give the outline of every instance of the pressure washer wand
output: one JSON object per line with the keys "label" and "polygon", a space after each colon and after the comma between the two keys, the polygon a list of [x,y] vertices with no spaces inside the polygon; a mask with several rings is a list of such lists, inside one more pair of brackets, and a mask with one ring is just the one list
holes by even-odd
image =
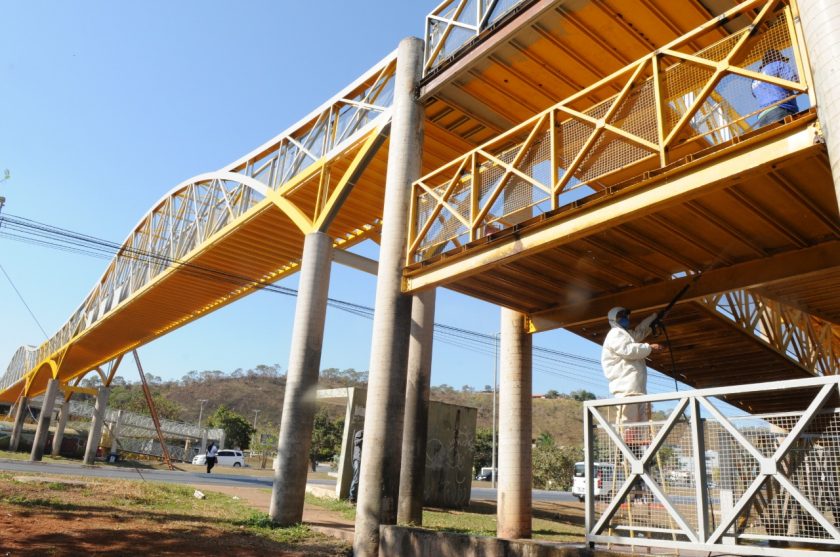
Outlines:
{"label": "pressure washer wand", "polygon": [[674,306],[700,278],[702,276],[702,272],[695,275],[691,281],[680,289],[678,293],[674,296],[666,307],[657,313],[657,317],[651,324],[651,328],[653,336],[659,336],[661,330],[664,328],[663,321],[666,316]]}

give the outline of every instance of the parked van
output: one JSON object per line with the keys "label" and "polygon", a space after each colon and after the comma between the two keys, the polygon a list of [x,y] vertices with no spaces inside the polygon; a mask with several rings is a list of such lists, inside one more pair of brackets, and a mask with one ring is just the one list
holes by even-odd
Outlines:
{"label": "parked van", "polygon": [[[614,478],[613,465],[605,463],[594,463],[594,481],[593,490],[596,498],[612,490]],[[586,491],[586,480],[585,476],[586,466],[585,462],[576,462],[575,467],[572,489],[572,494],[582,501],[585,499]]]}

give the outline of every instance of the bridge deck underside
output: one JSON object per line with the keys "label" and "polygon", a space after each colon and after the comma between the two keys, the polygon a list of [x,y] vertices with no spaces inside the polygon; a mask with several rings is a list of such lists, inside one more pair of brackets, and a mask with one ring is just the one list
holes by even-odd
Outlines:
{"label": "bridge deck underside", "polygon": [[[634,289],[668,281],[675,275],[732,266],[840,241],[840,228],[830,171],[824,149],[816,148],[704,188],[692,195],[657,210],[635,209],[616,225],[596,225],[566,238],[557,237],[548,248],[512,254],[500,250],[494,262],[444,281],[449,288],[529,314],[560,306],[578,305],[582,311],[575,319],[586,318],[587,303],[592,299],[627,292],[627,301],[631,303]],[[546,219],[527,220],[515,232],[509,229],[409,269],[408,276],[421,276],[436,267],[445,268],[474,253],[487,252],[516,238],[596,209],[605,198],[591,200]],[[834,295],[836,283],[829,282],[833,273],[815,278],[799,277],[766,288],[796,302],[800,297],[814,313],[836,322],[840,308]],[[813,281],[819,282],[820,288],[813,288]]]}
{"label": "bridge deck underside", "polygon": [[[727,176],[727,161],[721,160],[717,181],[703,185],[694,192],[653,208],[640,206],[618,218],[607,219],[570,234],[551,237],[542,249],[527,249],[524,238],[532,237],[566,219],[581,217],[609,202],[609,196],[598,196],[544,218],[535,218],[408,269],[408,282],[432,272],[443,278],[451,267],[452,275],[437,282],[451,289],[534,316],[548,316],[539,330],[563,326],[599,344],[606,333],[605,312],[615,304],[648,311],[665,306],[675,290],[668,287],[675,277],[688,277],[702,271],[731,269],[718,276],[716,292],[755,287],[758,292],[833,323],[840,323],[840,226],[830,169],[824,148],[818,144],[767,162],[737,175]],[[700,304],[691,301],[671,316],[678,379],[697,387],[806,377],[807,370],[742,332]],[[622,195],[644,195],[645,188],[665,187],[678,176],[673,175],[656,184],[631,186]],[[741,401],[745,406],[759,410],[778,409],[775,401]],[[656,358],[655,368],[671,375],[670,359]],[[621,212],[617,203],[614,218]]]}

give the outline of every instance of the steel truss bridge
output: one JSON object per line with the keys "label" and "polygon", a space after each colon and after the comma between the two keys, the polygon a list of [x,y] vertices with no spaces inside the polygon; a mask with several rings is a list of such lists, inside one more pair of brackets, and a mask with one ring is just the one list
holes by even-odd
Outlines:
{"label": "steel truss bridge", "polygon": [[[408,293],[439,284],[528,314],[533,332],[562,326],[596,342],[606,331],[602,317],[613,304],[647,310],[661,307],[687,282],[702,274],[670,319],[676,366],[659,357],[655,367],[695,386],[836,374],[840,363],[840,302],[837,297],[840,232],[827,157],[814,109],[816,102],[794,2],[687,2],[688,10],[648,0],[631,21],[609,3],[591,2],[574,9],[552,2],[443,2],[427,19],[425,79],[419,93],[425,104],[423,176],[414,186],[405,286]],[[69,383],[145,343],[298,270],[305,233],[325,231],[340,251],[378,235],[381,225],[395,57],[391,54],[300,122],[224,168],[188,179],[167,192],[130,232],[116,257],[79,307],[55,335],[39,347],[20,347],[0,381],[0,401],[40,394],[51,376]],[[758,107],[749,90],[753,79],[780,84],[795,93],[802,113],[772,126],[756,128]],[[781,52],[796,67],[797,81],[765,76],[756,69],[768,48]]]}
{"label": "steel truss bridge", "polygon": [[[647,312],[660,309],[688,283],[692,287],[667,320],[674,361],[666,354],[653,357],[655,368],[697,388],[838,375],[840,360],[840,217],[797,0],[580,0],[444,0],[426,19],[424,75],[416,94],[424,107],[422,177],[413,184],[403,285],[406,294],[442,286],[527,314],[531,333],[562,327],[599,343],[606,331],[605,312],[616,304]],[[97,372],[107,385],[113,375],[102,369],[129,351],[299,270],[305,234],[324,231],[339,254],[363,240],[380,237],[396,59],[394,52],[294,126],[221,169],[186,180],[164,195],[132,230],[99,281],[59,331],[40,347],[20,347],[0,381],[0,402],[42,393],[50,377],[71,389],[86,373]],[[806,411],[813,397],[774,389],[722,389],[718,394],[749,412]],[[770,83],[788,90],[800,110],[778,122],[759,127],[761,108],[751,91],[754,83]],[[762,60],[774,51],[796,74],[786,79],[761,73]]]}

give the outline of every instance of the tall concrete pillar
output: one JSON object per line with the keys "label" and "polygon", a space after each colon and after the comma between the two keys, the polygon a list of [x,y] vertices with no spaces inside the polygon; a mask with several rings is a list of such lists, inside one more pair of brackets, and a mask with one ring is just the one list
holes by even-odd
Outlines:
{"label": "tall concrete pillar", "polygon": [[837,201],[840,206],[840,3],[835,0],[798,0],[801,22],[811,66],[816,96],[818,116],[826,141],[834,182]]}
{"label": "tall concrete pillar", "polygon": [[278,443],[278,465],[274,471],[274,480],[270,508],[270,518],[276,523],[283,525],[299,524],[302,517],[312,435],[316,405],[316,396],[326,312],[332,256],[332,238],[321,232],[314,232],[306,235],[301,266],[300,283],[296,307],[285,393]]}
{"label": "tall concrete pillar", "polygon": [[93,465],[95,460],[96,454],[101,438],[101,434],[108,402],[110,388],[102,386],[98,388],[95,406],[83,461],[83,465]]}
{"label": "tall concrete pillar", "polygon": [[424,497],[424,485],[431,371],[436,290],[430,290],[413,296],[407,372],[407,380],[402,448],[402,460],[397,519],[400,524],[422,525],[422,516]]}
{"label": "tall concrete pillar", "polygon": [[187,463],[191,462],[192,459],[190,455],[191,440],[190,439],[186,439],[185,441],[184,450],[183,462]]}
{"label": "tall concrete pillar", "polygon": [[118,410],[114,421],[111,427],[110,434],[110,446],[109,455],[117,455],[119,446],[119,436],[121,425],[123,410]]}
{"label": "tall concrete pillar", "polygon": [[226,447],[225,446],[226,436],[224,431],[223,430],[220,434],[218,445],[219,450],[220,450]]}
{"label": "tall concrete pillar", "polygon": [[46,390],[44,394],[42,406],[30,456],[30,461],[41,461],[43,456],[53,412],[56,396],[59,391],[59,382],[54,379],[49,379]]}
{"label": "tall concrete pillar", "polygon": [[530,538],[532,531],[532,460],[531,456],[532,428],[532,336],[526,332],[525,316],[512,310],[501,308],[501,342],[499,422],[499,468],[497,520],[497,535],[503,539]]}
{"label": "tall concrete pillar", "polygon": [[9,448],[10,452],[15,452],[18,450],[25,420],[28,413],[29,397],[22,396],[18,400],[16,408],[15,418],[11,435]]}
{"label": "tall concrete pillar", "polygon": [[399,44],[395,80],[393,110],[388,157],[382,233],[376,295],[360,484],[355,526],[354,553],[355,557],[374,557],[378,555],[380,524],[396,524],[401,455],[401,439],[403,426],[411,303],[411,297],[401,293],[401,279],[407,239],[407,220],[410,202],[410,185],[419,177],[422,154],[422,130],[423,108],[414,95],[423,69],[423,40],[408,37]]}
{"label": "tall concrete pillar", "polygon": [[59,415],[57,424],[53,439],[51,454],[53,456],[59,456],[66,426],[69,417],[70,409],[70,399],[65,397],[59,411]]}

